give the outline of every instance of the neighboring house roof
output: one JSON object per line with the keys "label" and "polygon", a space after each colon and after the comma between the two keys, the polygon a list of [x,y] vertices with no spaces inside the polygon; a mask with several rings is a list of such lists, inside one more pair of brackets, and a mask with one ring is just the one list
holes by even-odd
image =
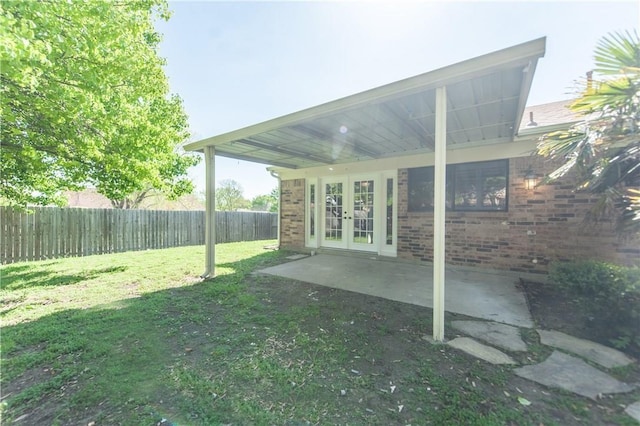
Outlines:
{"label": "neighboring house roof", "polygon": [[447,143],[449,149],[509,142],[513,141],[520,123],[538,59],[545,54],[545,37],[439,69],[251,126],[188,144],[186,150],[201,151],[206,147],[213,147],[216,155],[262,163],[292,169],[347,163],[390,157],[405,156],[433,152],[435,143],[435,105],[437,88],[446,86],[447,112]]}
{"label": "neighboring house roof", "polygon": [[[169,201],[164,197],[153,195],[143,201],[139,209],[152,210],[205,210],[204,203],[193,194],[188,194],[173,201]],[[71,191],[67,191],[65,195],[68,201],[68,207],[109,209],[113,208],[111,201],[101,194],[97,193],[96,189],[84,189],[86,190],[75,192]]]}
{"label": "neighboring house roof", "polygon": [[562,128],[566,128],[571,124],[584,120],[585,116],[572,111],[569,107],[574,100],[569,100],[563,100],[540,105],[528,106],[525,108],[518,132],[520,136],[525,136],[528,134],[547,132]]}
{"label": "neighboring house roof", "polygon": [[[581,119],[579,115],[568,108],[574,100],[563,100],[545,104],[530,106],[526,106],[520,126],[520,130],[531,127],[544,127],[552,125],[563,124],[579,121]],[[531,125],[531,117],[535,124]]]}
{"label": "neighboring house roof", "polygon": [[92,189],[86,189],[82,191],[68,191],[65,193],[68,203],[68,207],[87,208],[113,208],[113,207],[109,199]]}

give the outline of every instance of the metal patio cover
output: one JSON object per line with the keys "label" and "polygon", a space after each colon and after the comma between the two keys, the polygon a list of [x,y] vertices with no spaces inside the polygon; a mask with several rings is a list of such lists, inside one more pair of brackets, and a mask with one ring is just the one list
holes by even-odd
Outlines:
{"label": "metal patio cover", "polygon": [[447,113],[447,149],[511,142],[517,133],[538,60],[545,53],[545,38],[540,38],[439,69],[237,130],[188,144],[185,148],[192,151],[202,151],[207,146],[214,146],[215,155],[295,169],[433,152],[435,136],[435,92],[438,87],[446,87]]}

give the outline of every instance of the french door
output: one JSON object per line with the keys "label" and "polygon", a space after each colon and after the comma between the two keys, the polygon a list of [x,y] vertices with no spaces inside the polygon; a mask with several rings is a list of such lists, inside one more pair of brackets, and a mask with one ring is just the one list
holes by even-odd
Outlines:
{"label": "french door", "polygon": [[359,177],[330,177],[322,180],[322,202],[324,203],[323,216],[324,229],[321,236],[323,246],[328,247],[369,251],[378,251],[380,237],[376,231],[379,227],[377,214],[376,201],[377,182],[373,176],[361,176]]}

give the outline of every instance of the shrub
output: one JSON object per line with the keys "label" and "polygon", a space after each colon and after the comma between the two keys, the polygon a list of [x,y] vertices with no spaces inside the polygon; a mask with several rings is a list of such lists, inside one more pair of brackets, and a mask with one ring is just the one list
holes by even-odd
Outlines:
{"label": "shrub", "polygon": [[588,316],[590,321],[589,325],[608,337],[609,342],[620,348],[628,348],[635,352],[640,348],[640,268],[622,266],[604,262],[592,261],[555,262],[551,267],[549,278],[559,289],[578,303]]}

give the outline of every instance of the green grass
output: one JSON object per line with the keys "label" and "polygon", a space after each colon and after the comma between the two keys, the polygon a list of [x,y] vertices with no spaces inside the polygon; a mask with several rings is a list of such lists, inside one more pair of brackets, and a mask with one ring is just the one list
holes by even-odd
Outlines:
{"label": "green grass", "polygon": [[218,245],[216,280],[202,282],[198,277],[203,268],[204,250],[201,246],[16,264],[2,267],[0,299],[2,303],[2,381],[5,398],[4,416],[7,420],[18,417],[37,405],[48,414],[52,424],[66,424],[80,411],[99,409],[91,415],[106,422],[112,418],[131,424],[152,424],[150,401],[167,386],[164,382],[170,380],[167,368],[174,362],[178,344],[188,346],[189,338],[184,327],[211,323],[215,313],[210,310],[210,303],[235,305],[239,316],[254,304],[250,295],[241,294],[241,281],[247,272],[278,257],[279,253],[266,251],[261,248],[269,242],[260,242]]}
{"label": "green grass", "polygon": [[[203,281],[197,277],[203,271],[204,247],[190,247],[7,265],[1,268],[2,370],[2,422],[22,424],[84,425],[89,424],[156,425],[163,418],[176,425],[255,424],[497,424],[573,424],[601,422],[598,405],[565,393],[554,394],[536,385],[515,381],[510,368],[486,365],[445,346],[428,344],[421,338],[431,326],[431,312],[422,308],[251,273],[257,269],[282,262],[287,253],[263,250],[268,241],[217,245],[217,278]],[[617,400],[607,404],[620,423],[626,422]],[[517,403],[518,392],[535,402],[530,408]],[[534,357],[543,351],[534,347]]]}

